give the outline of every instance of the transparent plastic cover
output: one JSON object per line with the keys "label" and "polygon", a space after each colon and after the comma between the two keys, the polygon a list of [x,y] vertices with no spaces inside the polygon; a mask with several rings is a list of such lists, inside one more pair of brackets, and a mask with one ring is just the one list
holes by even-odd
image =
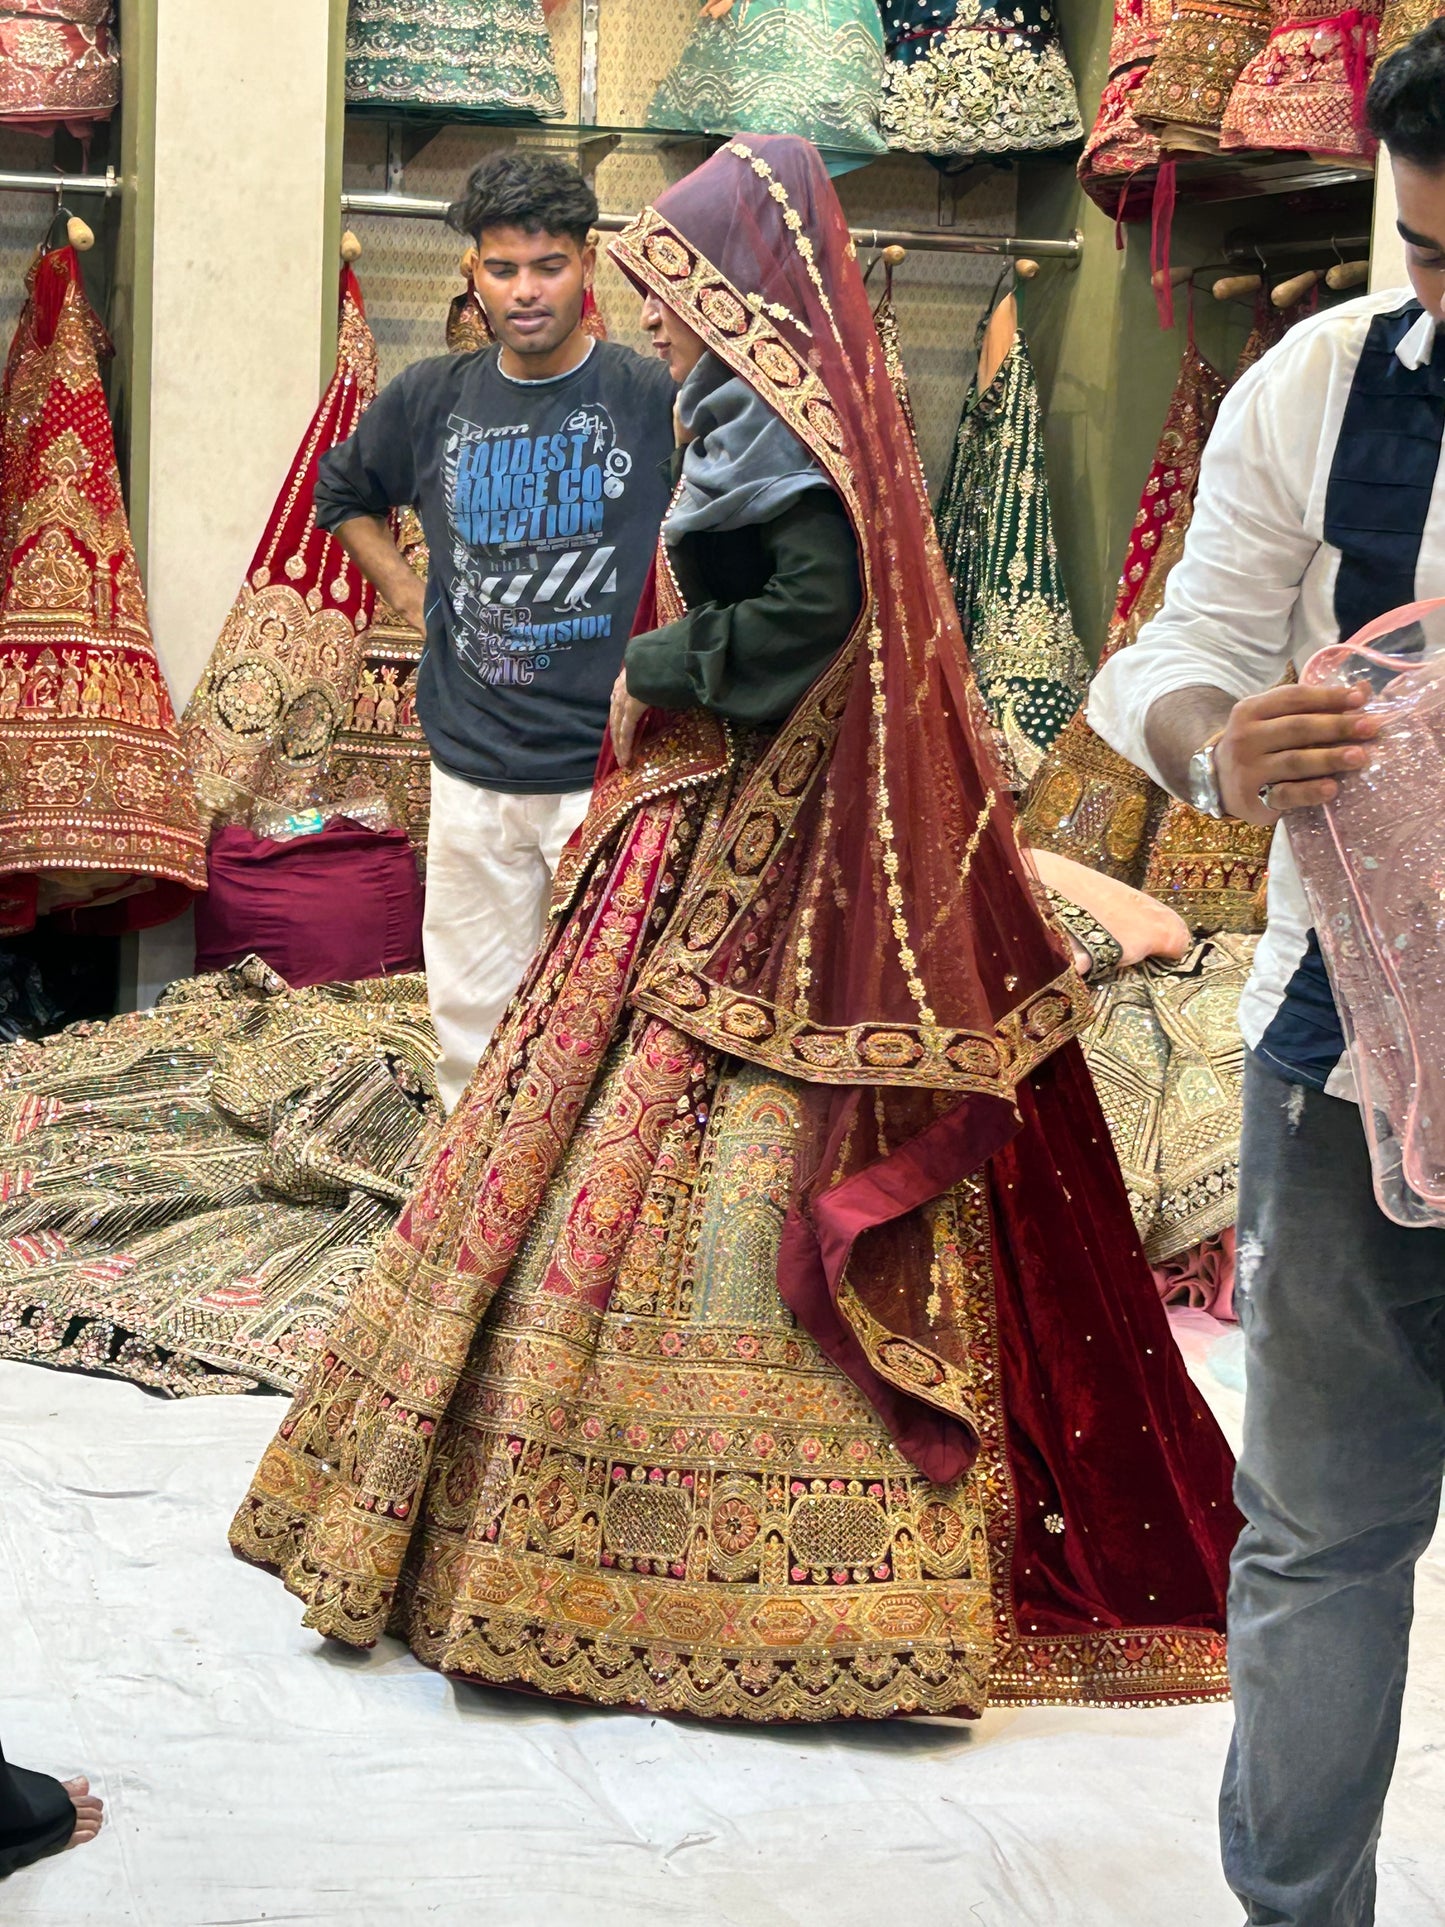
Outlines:
{"label": "transparent plastic cover", "polygon": [[1366,712],[1382,723],[1366,769],[1343,777],[1334,803],[1288,815],[1289,833],[1340,1012],[1371,1153],[1377,1197],[1386,1215],[1406,1226],[1445,1226],[1445,598],[1393,610],[1346,642],[1317,652],[1300,676],[1302,685],[1363,686],[1370,692]]}

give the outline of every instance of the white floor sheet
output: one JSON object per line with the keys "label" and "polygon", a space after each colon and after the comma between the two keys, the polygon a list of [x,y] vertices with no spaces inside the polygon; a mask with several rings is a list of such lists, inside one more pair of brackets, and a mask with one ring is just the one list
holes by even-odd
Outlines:
{"label": "white floor sheet", "polygon": [[[783,1729],[701,1726],[451,1685],[391,1643],[372,1655],[345,1655],[300,1629],[299,1609],[275,1581],[231,1559],[224,1528],[283,1406],[277,1399],[158,1400],[130,1387],[0,1363],[0,1734],[11,1760],[65,1774],[84,1768],[109,1805],[100,1841],[0,1883],[4,1927],[192,1927],[259,1922],[395,1927],[991,1927],[1236,1927],[1239,1917],[1217,1870],[1213,1801],[1230,1722],[1225,1706],[1141,1712],[1002,1711],[976,1724],[921,1722]],[[1445,1537],[1422,1568],[1404,1743],[1382,1851],[1381,1927],[1445,1924]],[[1234,1336],[1187,1318],[1180,1342],[1233,1436],[1241,1401],[1226,1385]]]}

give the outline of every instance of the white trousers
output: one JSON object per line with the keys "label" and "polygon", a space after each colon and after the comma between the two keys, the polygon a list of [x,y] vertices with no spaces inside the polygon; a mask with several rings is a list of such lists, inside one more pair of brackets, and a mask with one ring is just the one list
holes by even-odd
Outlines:
{"label": "white trousers", "polygon": [[448,1112],[457,1104],[542,937],[550,886],[562,849],[586,813],[591,791],[556,794],[511,794],[481,788],[454,777],[432,763],[423,941],[429,1001],[441,1049],[437,1083]]}

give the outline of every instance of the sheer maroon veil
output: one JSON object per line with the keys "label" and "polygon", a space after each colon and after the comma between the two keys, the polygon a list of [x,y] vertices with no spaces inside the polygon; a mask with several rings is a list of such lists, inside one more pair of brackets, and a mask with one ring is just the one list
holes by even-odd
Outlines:
{"label": "sheer maroon veil", "polygon": [[718,844],[704,853],[634,1001],[693,1036],[809,1084],[798,1196],[785,1236],[779,1281],[790,1307],[882,1412],[900,1445],[932,1477],[955,1476],[973,1457],[965,1367],[915,1287],[933,1264],[934,1237],[916,1213],[993,1155],[1020,1127],[1015,1087],[1076,1032],[1087,1013],[1082,988],[1036,903],[1007,791],[993,763],[913,439],[894,396],[844,216],[816,149],[796,136],[750,136],[732,141],[609,245],[635,283],[655,293],[761,394],[818,458],[846,507],[859,545],[864,609],[846,647],[784,727],[746,784]]}

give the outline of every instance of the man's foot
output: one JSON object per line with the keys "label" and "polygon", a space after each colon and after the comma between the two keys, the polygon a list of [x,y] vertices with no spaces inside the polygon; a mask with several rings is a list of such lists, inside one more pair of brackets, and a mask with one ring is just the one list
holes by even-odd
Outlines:
{"label": "man's foot", "polygon": [[91,1794],[88,1780],[81,1777],[61,1783],[75,1810],[75,1825],[66,1846],[73,1847],[85,1844],[94,1839],[100,1830],[103,1822],[103,1800]]}

